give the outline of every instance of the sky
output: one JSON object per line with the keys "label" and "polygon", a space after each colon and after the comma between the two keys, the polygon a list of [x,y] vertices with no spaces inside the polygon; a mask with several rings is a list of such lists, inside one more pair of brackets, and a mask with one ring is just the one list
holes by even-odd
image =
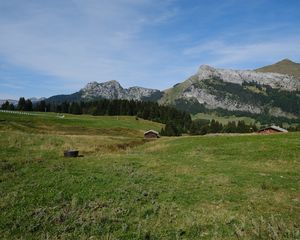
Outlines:
{"label": "sky", "polygon": [[47,97],[58,94],[69,94],[77,91],[92,81],[103,82],[116,79],[125,88],[137,86],[159,89],[166,89],[196,73],[200,65],[205,64],[220,68],[243,69],[253,69],[287,58],[300,63],[300,0],[294,0],[140,0],[0,0],[0,99],[17,99],[22,96],[27,97]]}

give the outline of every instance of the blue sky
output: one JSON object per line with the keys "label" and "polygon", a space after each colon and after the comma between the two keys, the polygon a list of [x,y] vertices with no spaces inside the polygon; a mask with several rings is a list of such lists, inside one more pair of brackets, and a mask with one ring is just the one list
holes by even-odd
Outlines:
{"label": "blue sky", "polygon": [[101,82],[114,79],[120,82],[123,87],[138,86],[160,89],[166,89],[195,73],[200,65],[207,64],[217,67],[244,69],[251,69],[276,62],[285,57],[300,63],[300,1],[296,0],[197,0],[50,0],[0,0],[0,99],[26,97],[47,97],[57,94],[74,92],[85,86],[88,82],[95,81]]}

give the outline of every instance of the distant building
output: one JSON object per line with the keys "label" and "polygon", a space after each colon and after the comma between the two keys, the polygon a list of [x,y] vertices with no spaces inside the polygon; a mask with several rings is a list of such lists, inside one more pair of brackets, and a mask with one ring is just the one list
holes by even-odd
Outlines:
{"label": "distant building", "polygon": [[144,134],[144,138],[150,139],[153,138],[160,138],[160,136],[158,132],[153,130],[148,130],[150,131],[146,131]]}
{"label": "distant building", "polygon": [[289,132],[287,130],[277,126],[271,125],[273,126],[271,126],[258,130],[258,133],[263,134],[281,133],[285,133]]}

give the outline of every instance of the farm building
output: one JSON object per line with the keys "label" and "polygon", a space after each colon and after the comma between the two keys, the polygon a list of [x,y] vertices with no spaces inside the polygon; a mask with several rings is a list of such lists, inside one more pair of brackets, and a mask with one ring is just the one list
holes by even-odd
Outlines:
{"label": "farm building", "polygon": [[274,126],[267,127],[259,130],[258,129],[258,133],[263,134],[281,133],[285,133],[289,132],[287,130],[277,126],[272,125]]}
{"label": "farm building", "polygon": [[159,138],[160,136],[158,132],[153,130],[148,130],[150,131],[146,131],[144,134],[144,138],[150,138],[148,139],[153,138]]}

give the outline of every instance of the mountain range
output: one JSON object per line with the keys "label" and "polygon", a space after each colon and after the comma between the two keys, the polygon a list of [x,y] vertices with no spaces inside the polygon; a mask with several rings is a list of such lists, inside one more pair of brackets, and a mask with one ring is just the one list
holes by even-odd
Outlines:
{"label": "mountain range", "polygon": [[164,91],[164,96],[158,101],[163,104],[170,104],[182,109],[188,110],[193,113],[204,111],[206,109],[222,109],[232,111],[247,112],[253,114],[266,114],[278,117],[298,118],[300,114],[300,79],[291,75],[275,73],[268,73],[249,70],[241,70],[219,69],[204,65],[199,68],[197,73],[181,83],[176,85],[169,89]]}
{"label": "mountain range", "polygon": [[121,86],[119,82],[115,80],[100,83],[96,82],[90,82],[83,88],[79,91],[75,93],[68,95],[56,95],[46,99],[47,102],[56,103],[60,103],[66,101],[78,101],[80,100],[85,101],[89,101],[99,99],[124,99],[128,100],[151,101],[157,101],[162,98],[163,92],[159,90],[140,87],[133,87],[126,89]]}
{"label": "mountain range", "polygon": [[275,64],[254,70],[242,70],[220,69],[205,65],[200,66],[196,74],[166,90],[162,91],[155,89],[150,89],[139,87],[123,88],[120,83],[114,80],[101,83],[93,82],[89,83],[79,91],[70,95],[59,95],[48,98],[47,101],[57,103],[65,101],[87,101],[104,98],[109,99],[120,99],[150,101],[157,101],[161,104],[172,105],[179,109],[188,111],[192,113],[202,112],[206,110],[222,110],[236,112],[242,112],[254,114],[266,114],[278,117],[299,118],[300,114],[300,79],[298,74],[300,71],[300,64],[292,62],[291,60],[285,59]]}
{"label": "mountain range", "polygon": [[179,109],[195,113],[206,111],[220,111],[239,112],[253,114],[264,114],[277,117],[283,117],[293,119],[300,119],[300,64],[287,59],[285,59],[277,63],[254,70],[236,70],[215,68],[207,65],[202,65],[194,75],[170,88],[163,91],[139,87],[123,88],[120,83],[114,80],[100,83],[96,82],[89,83],[79,91],[69,95],[57,95],[46,99],[47,102],[56,103],[60,103],[66,101],[89,101],[99,99],[119,99],[149,101],[155,101],[167,105],[172,105]]}

